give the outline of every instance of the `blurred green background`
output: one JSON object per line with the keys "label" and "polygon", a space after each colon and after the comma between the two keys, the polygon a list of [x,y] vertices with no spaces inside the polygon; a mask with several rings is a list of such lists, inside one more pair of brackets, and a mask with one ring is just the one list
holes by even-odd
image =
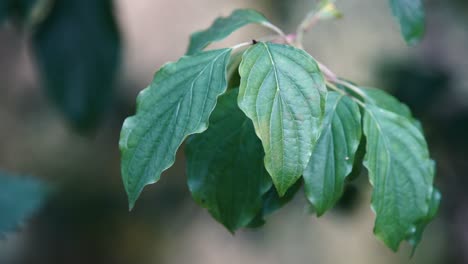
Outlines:
{"label": "blurred green background", "polygon": [[[406,46],[385,1],[365,0],[338,1],[337,6],[345,15],[340,20],[321,23],[310,31],[305,40],[306,50],[338,74],[359,84],[385,89],[410,106],[415,116],[423,122],[432,155],[438,163],[436,183],[443,195],[442,205],[438,216],[428,227],[414,257],[409,259],[410,247],[404,244],[398,254],[394,254],[372,235],[374,216],[370,209],[370,187],[364,176],[348,188],[338,208],[318,219],[310,214],[304,198],[299,194],[293,202],[268,218],[267,224],[260,230],[242,230],[233,236],[192,201],[185,182],[185,163],[183,151],[178,152],[176,165],[163,174],[159,183],[146,189],[133,211],[129,214],[125,194],[120,177],[118,142],[120,128],[124,118],[133,113],[136,94],[150,82],[155,71],[165,62],[177,60],[187,49],[189,33],[208,27],[217,16],[227,15],[235,8],[256,8],[287,32],[291,32],[316,2],[312,0],[237,0],[183,0],[175,1],[153,0],[114,0],[115,25],[106,24],[104,30],[113,31],[106,39],[95,25],[110,18],[94,11],[102,1],[56,0],[66,10],[54,17],[65,24],[54,31],[47,27],[31,32],[27,23],[21,24],[21,14],[0,28],[0,169],[18,174],[38,177],[53,186],[54,190],[40,210],[15,233],[8,234],[0,240],[0,263],[111,263],[269,263],[468,263],[468,179],[465,175],[468,167],[468,3],[463,0],[426,0],[427,31],[423,43],[413,47]],[[57,81],[71,68],[76,69],[73,81],[66,85],[87,86],[86,94],[55,94],[53,88],[54,82],[44,80],[43,56],[57,56],[54,66],[61,74],[52,74],[51,80]],[[269,33],[255,26],[248,26],[219,45],[240,43]],[[86,113],[81,111],[79,98],[96,98],[107,107]],[[52,34],[55,40],[52,44],[38,37],[41,31]],[[85,64],[99,57],[110,63],[105,65]],[[92,75],[89,79],[82,79],[80,69]],[[79,39],[81,33],[93,40]],[[116,74],[109,73],[110,69],[116,69]]]}

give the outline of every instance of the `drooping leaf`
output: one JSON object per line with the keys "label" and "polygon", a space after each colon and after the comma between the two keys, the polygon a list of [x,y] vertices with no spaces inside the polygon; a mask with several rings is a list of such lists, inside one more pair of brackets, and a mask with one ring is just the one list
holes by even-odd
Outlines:
{"label": "drooping leaf", "polygon": [[359,145],[361,137],[361,117],[359,107],[348,97],[339,94],[335,92],[329,92],[327,99],[325,116],[322,124],[322,128],[320,136],[314,148],[308,165],[304,171],[303,176],[306,196],[313,205],[318,216],[320,216],[335,205],[343,192],[346,177],[351,173],[353,166],[355,154]]}
{"label": "drooping leaf", "polygon": [[49,14],[35,29],[33,37],[33,49],[40,72],[44,87],[50,98],[63,113],[73,126],[79,129],[87,129],[93,127],[107,109],[112,101],[115,86],[114,82],[114,76],[119,64],[120,50],[120,38],[113,14],[113,5],[111,0],[93,1],[71,0],[67,1],[54,1]]}
{"label": "drooping leaf", "polygon": [[238,29],[246,25],[254,23],[259,24],[264,24],[269,23],[267,19],[262,15],[258,12],[254,10],[248,9],[237,9],[232,14],[227,17],[223,17],[217,18],[214,22],[208,29],[201,31],[195,33],[191,35],[189,47],[187,52],[187,56],[193,54],[202,50],[211,43],[217,41],[221,40],[225,38]]}
{"label": "drooping leaf", "polygon": [[218,96],[225,92],[227,84],[226,77],[226,69],[232,49],[221,49],[198,53],[193,56],[182,57],[179,61],[167,64],[158,71],[149,87],[142,91],[137,98],[137,114],[126,119],[123,125],[119,144],[122,156],[121,167],[124,183],[128,196],[131,209],[145,185],[154,183],[159,180],[160,174],[174,163],[176,151],[186,137],[192,134],[203,132],[208,126],[209,116],[215,107]]}
{"label": "drooping leaf", "polygon": [[301,176],[310,158],[313,146],[318,137],[321,121],[323,117],[326,94],[324,79],[314,59],[304,51],[290,46],[260,42],[245,51],[239,70],[241,81],[238,102],[240,107],[253,122],[255,127],[256,133],[261,140],[265,151],[265,167],[271,176],[280,196],[284,195],[288,188],[294,184]]}
{"label": "drooping leaf", "polygon": [[0,3],[0,26],[7,19],[9,10],[9,3],[10,1],[5,0],[1,0]]}
{"label": "drooping leaf", "polygon": [[[370,88],[363,88],[362,91],[367,95],[364,99],[366,103],[375,105],[382,109],[386,109],[385,110],[407,118],[422,134],[423,130],[420,122],[413,117],[411,112],[409,108],[404,104],[399,101],[394,97],[382,90]],[[421,239],[422,234],[425,227],[434,217],[437,211],[440,200],[440,194],[434,187],[434,191],[432,191],[431,200],[429,204],[429,211],[427,216],[416,224],[416,229],[411,229],[416,232],[411,232],[407,239],[410,244],[415,248]],[[435,174],[435,164],[433,160],[429,160],[429,166],[431,170],[431,175]]]}
{"label": "drooping leaf", "polygon": [[248,227],[252,228],[256,228],[261,226],[265,224],[265,217],[271,214],[284,206],[292,200],[303,184],[303,180],[298,180],[294,185],[289,188],[285,194],[281,198],[278,194],[277,191],[273,185],[262,197],[263,201],[262,209],[260,211],[255,217],[249,224]]}
{"label": "drooping leaf", "polygon": [[433,163],[429,156],[427,144],[421,131],[413,122],[406,117],[379,107],[369,102],[365,109],[363,130],[367,140],[367,145],[364,163],[369,172],[369,178],[374,188],[372,195],[372,207],[376,214],[374,233],[393,250],[397,250],[401,241],[408,239],[415,233],[420,222],[427,218],[432,192],[432,186],[434,174]]}
{"label": "drooping leaf", "polygon": [[31,178],[13,176],[9,176],[4,173],[0,172],[0,234],[14,230],[41,206],[47,193],[47,188],[44,183],[38,180]]}
{"label": "drooping leaf", "polygon": [[425,18],[423,5],[422,0],[390,0],[390,4],[393,14],[399,22],[400,26],[401,32],[405,40],[408,44],[413,45],[420,41],[424,34],[425,28]]}
{"label": "drooping leaf", "polygon": [[429,209],[428,213],[424,219],[423,219],[418,223],[417,223],[415,232],[408,238],[408,242],[413,246],[413,253],[414,255],[414,251],[421,240],[422,238],[423,232],[425,228],[435,217],[438,211],[440,203],[441,197],[441,195],[439,191],[435,188],[434,188],[432,193],[431,198],[429,205]]}
{"label": "drooping leaf", "polygon": [[271,180],[263,165],[264,154],[260,140],[256,136],[252,123],[237,106],[238,89],[230,91],[219,98],[218,103],[210,118],[210,126],[205,132],[191,136],[186,145],[188,184],[194,198],[200,205],[208,209],[212,216],[219,221],[232,232],[250,223],[262,207],[262,196],[272,185]]}

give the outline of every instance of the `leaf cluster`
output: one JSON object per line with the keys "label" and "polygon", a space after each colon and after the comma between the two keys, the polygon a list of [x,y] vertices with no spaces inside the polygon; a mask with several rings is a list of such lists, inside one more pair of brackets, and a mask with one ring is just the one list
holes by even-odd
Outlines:
{"label": "leaf cluster", "polygon": [[[406,106],[384,91],[361,87],[339,78],[301,48],[298,38],[316,20],[331,18],[338,14],[332,1],[323,3],[300,26],[298,34],[286,35],[262,15],[252,10],[237,10],[227,17],[217,19],[210,28],[192,35],[187,55],[177,61],[164,65],[156,74],[151,84],[138,95],[136,115],[126,119],[121,132],[122,174],[131,208],[146,185],[158,182],[162,172],[172,166],[177,150],[186,139],[186,148],[188,186],[196,202],[206,209],[231,232],[243,227],[253,227],[263,225],[265,216],[285,205],[303,187],[305,195],[319,217],[334,206],[342,195],[346,183],[363,163],[373,187],[371,206],[376,215],[374,234],[395,252],[404,239],[416,246],[427,223],[435,216],[441,196],[433,186],[435,167],[420,125]],[[229,48],[204,51],[206,45],[224,38],[237,29],[251,23],[260,24],[277,32],[276,38],[243,43]],[[402,18],[405,36],[411,43],[420,30],[407,30],[406,21],[414,6],[403,1],[391,1],[395,15]]]}

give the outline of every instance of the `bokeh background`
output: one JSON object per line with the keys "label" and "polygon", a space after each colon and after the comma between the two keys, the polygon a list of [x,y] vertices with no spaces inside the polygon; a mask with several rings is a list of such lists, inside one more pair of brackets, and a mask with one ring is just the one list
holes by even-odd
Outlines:
{"label": "bokeh background", "polygon": [[[114,0],[114,10],[121,41],[121,52],[113,67],[119,67],[112,83],[113,94],[103,99],[109,106],[95,128],[82,130],[70,123],[57,104],[52,103],[41,80],[38,59],[34,54],[34,35],[26,27],[8,23],[0,28],[0,168],[5,171],[37,177],[54,186],[54,191],[37,213],[15,233],[9,234],[0,240],[0,263],[117,263],[205,263],[334,263],[468,263],[468,159],[468,3],[463,0],[426,0],[427,30],[423,43],[409,48],[400,37],[399,30],[388,9],[387,1],[363,0],[338,1],[337,5],[344,14],[343,19],[318,24],[305,38],[305,49],[338,74],[362,85],[384,88],[409,105],[415,116],[422,121],[437,168],[436,184],[444,196],[438,216],[428,227],[414,258],[409,258],[411,248],[404,244],[398,253],[393,253],[372,235],[374,216],[370,209],[370,187],[365,176],[350,185],[338,207],[319,219],[310,214],[304,198],[300,194],[287,206],[267,219],[267,224],[260,230],[241,230],[233,236],[192,201],[186,185],[184,151],[178,152],[176,165],[164,173],[159,183],[146,189],[133,211],[129,213],[120,175],[118,143],[120,128],[124,118],[133,113],[137,93],[149,84],[155,71],[165,62],[177,60],[186,50],[189,33],[208,27],[217,16],[229,14],[234,8],[256,8],[286,31],[292,32],[305,14],[316,5],[314,0],[197,0]],[[248,26],[219,45],[240,43],[270,33],[256,26]],[[88,22],[85,11],[69,33],[78,32]],[[65,35],[54,43],[66,45],[73,43]],[[86,54],[84,45],[75,48],[76,54]],[[82,5],[92,6],[93,1],[73,1]],[[106,69],[95,67],[97,75]],[[73,8],[71,13],[81,11]],[[57,0],[63,4],[69,1]]]}

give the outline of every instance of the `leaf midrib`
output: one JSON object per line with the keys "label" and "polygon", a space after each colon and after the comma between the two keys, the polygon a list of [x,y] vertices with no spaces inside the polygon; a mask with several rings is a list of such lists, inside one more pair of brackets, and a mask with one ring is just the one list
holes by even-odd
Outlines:
{"label": "leaf midrib", "polygon": [[[204,67],[200,71],[192,80],[190,88],[178,98],[180,99],[170,107],[167,108],[167,110],[173,109],[177,104],[177,109],[179,109],[182,101],[193,88],[195,83],[200,77],[203,72],[209,67],[213,68],[215,62],[223,55],[231,49],[227,49],[219,54]],[[140,183],[145,180],[148,176],[148,171],[150,166],[146,165],[154,159],[155,151],[151,151],[151,155],[152,159],[148,159],[148,161],[144,163],[144,169],[143,173],[144,177],[142,177],[136,182]],[[145,135],[143,139],[139,141],[139,144],[134,149],[138,149],[141,144],[148,141],[147,138],[149,135],[148,131],[153,129],[156,125],[160,125],[155,122],[151,122],[153,123],[146,129],[144,133]],[[131,181],[134,177],[127,177],[129,185],[132,186],[131,190],[133,193],[139,184],[135,184]],[[176,123],[179,117],[179,116],[178,110],[176,114],[173,118],[169,118],[166,122],[170,122],[175,119]],[[136,155],[133,155],[130,160],[129,164],[133,164]],[[173,164],[170,164],[174,162],[170,162],[167,166],[160,171],[162,172],[167,169]],[[208,92],[204,96],[204,106],[206,103],[206,99]],[[184,125],[184,134],[186,133],[186,129],[188,122]],[[166,153],[169,148],[171,144],[166,144]],[[172,161],[174,160],[176,154],[174,153]],[[192,100],[190,100],[190,104],[193,104]],[[210,83],[212,79],[210,74]],[[192,112],[189,110],[189,114]],[[174,130],[176,129],[174,125]],[[151,141],[154,142],[154,140]]]}
{"label": "leaf midrib", "polygon": [[[389,150],[388,144],[389,144],[385,135],[382,130],[381,125],[377,118],[375,116],[373,112],[367,108],[364,110],[369,113],[369,114],[372,118],[373,119],[380,136],[385,146],[385,150],[387,154],[388,160],[387,164],[386,165],[386,173],[384,178],[384,182],[380,196],[385,197],[386,190],[389,178],[388,175],[390,170],[389,169],[390,163],[393,163],[393,158]],[[392,197],[393,202],[399,205],[395,207],[399,208],[396,213],[398,214],[397,219],[400,219],[401,214],[399,209],[400,208],[400,204],[393,198]],[[379,208],[385,208],[384,199],[380,199],[380,203]],[[401,224],[399,221],[398,225],[401,226]],[[378,176],[374,174],[374,178]]]}

